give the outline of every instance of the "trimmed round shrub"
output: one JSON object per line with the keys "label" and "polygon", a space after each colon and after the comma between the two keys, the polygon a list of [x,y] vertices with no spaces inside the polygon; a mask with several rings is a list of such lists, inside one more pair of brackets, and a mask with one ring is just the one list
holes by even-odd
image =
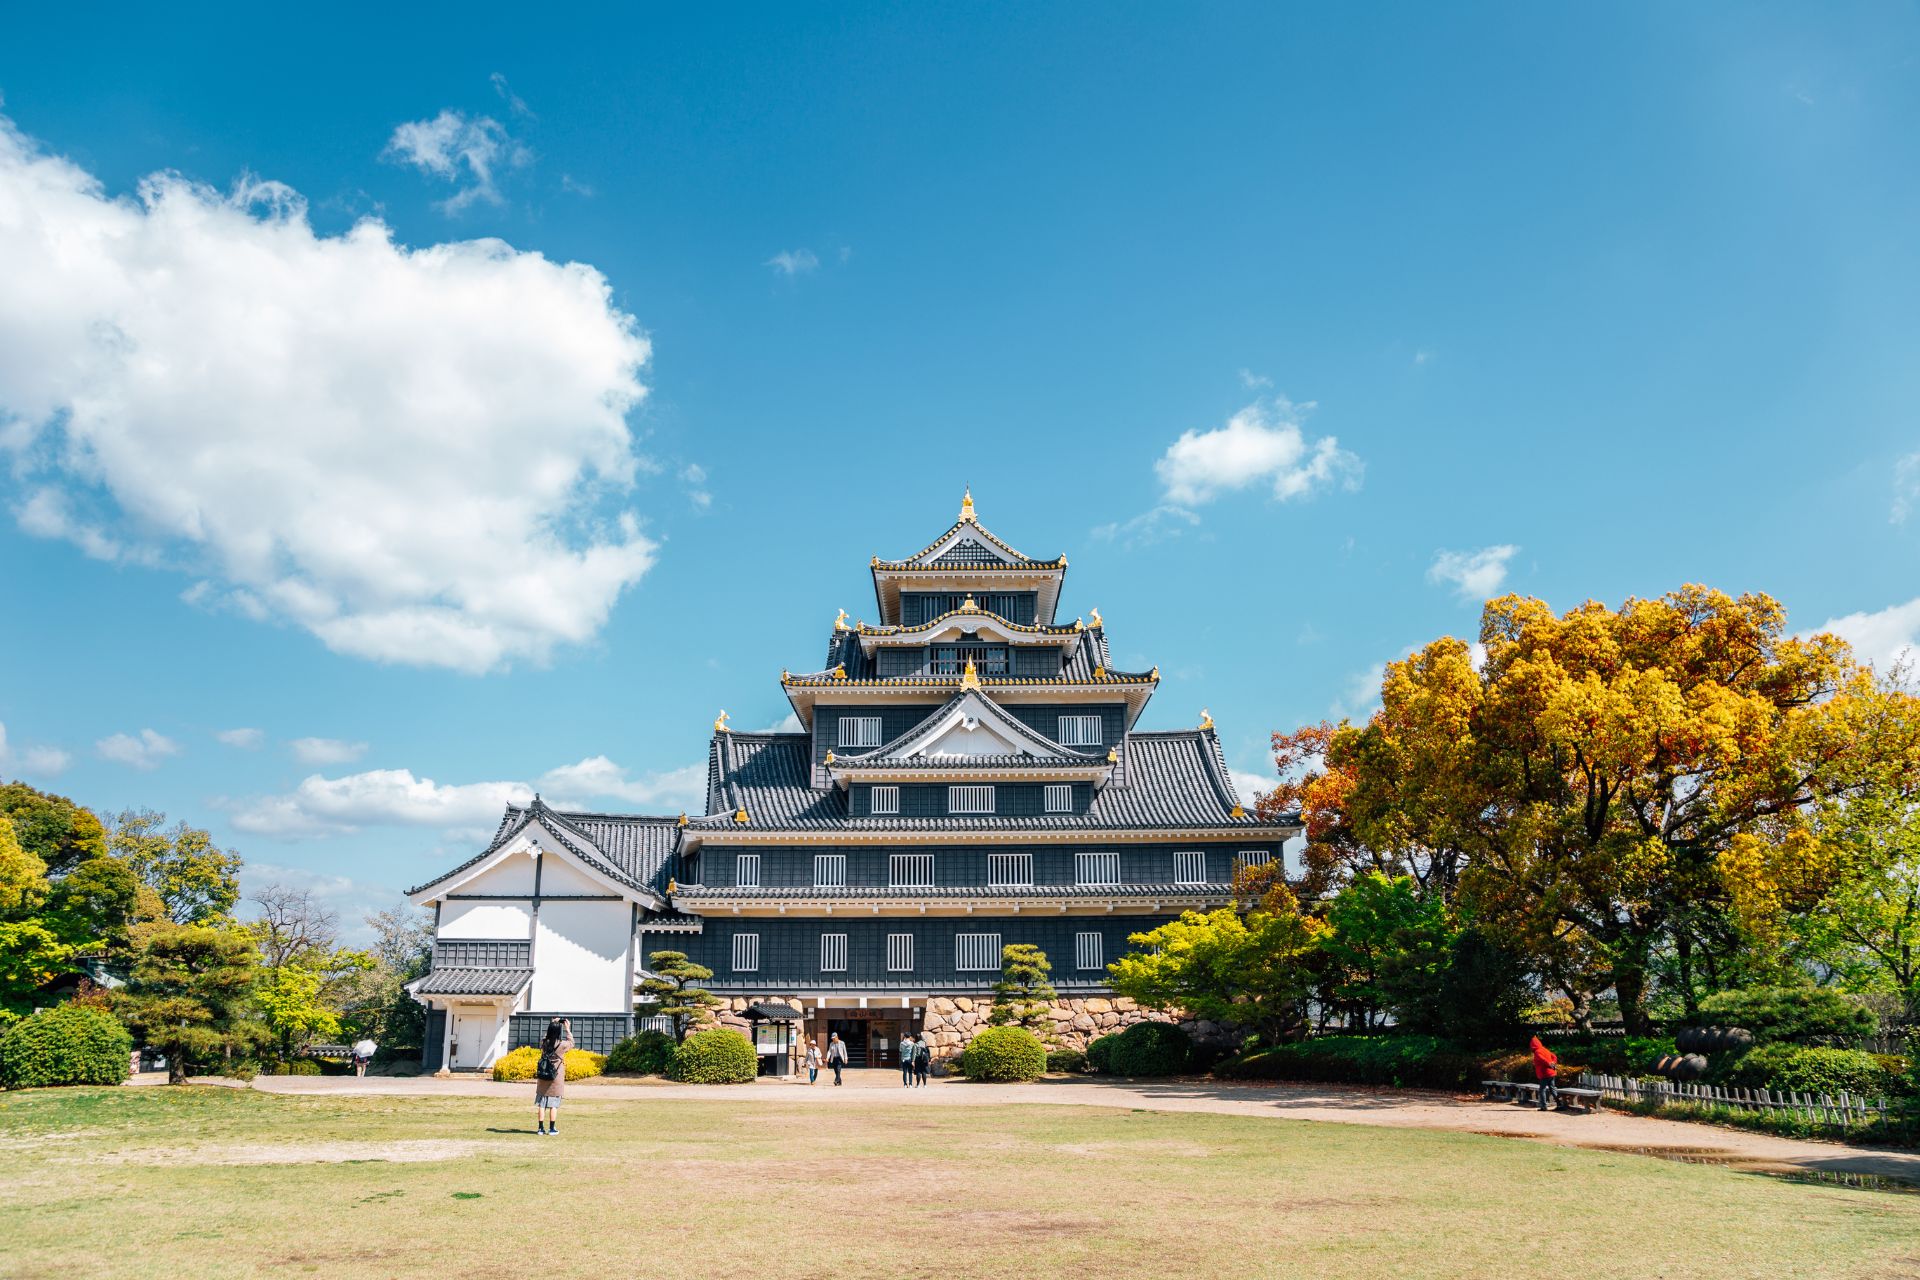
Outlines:
{"label": "trimmed round shrub", "polygon": [[1121,1031],[1110,1054],[1111,1072],[1124,1076],[1155,1077],[1176,1075],[1187,1069],[1193,1057],[1193,1041],[1186,1031],[1171,1023],[1148,1021],[1135,1024]]}
{"label": "trimmed round shrub", "polygon": [[1799,1040],[1820,1036],[1850,1037],[1874,1035],[1880,1025],[1877,1015],[1857,998],[1828,988],[1807,987],[1803,988],[1755,988],[1715,993],[1701,1000],[1695,1025],[1748,1029],[1760,1043]]}
{"label": "trimmed round shrub", "polygon": [[668,1075],[676,1081],[706,1084],[733,1084],[754,1082],[758,1069],[758,1055],[753,1045],[739,1032],[716,1027],[690,1033],[676,1048]]}
{"label": "trimmed round shrub", "polygon": [[1028,1081],[1040,1077],[1047,1070],[1047,1050],[1032,1032],[1017,1026],[1001,1026],[985,1029],[970,1041],[962,1058],[962,1070],[968,1079],[978,1081]]}
{"label": "trimmed round shrub", "polygon": [[0,1082],[9,1088],[79,1085],[118,1085],[129,1077],[133,1037],[110,1013],[94,1008],[69,1004],[36,1013],[11,1025],[0,1038]]}
{"label": "trimmed round shrub", "polygon": [[1714,1074],[1718,1082],[1738,1087],[1821,1094],[1847,1093],[1877,1097],[1905,1095],[1908,1085],[1903,1058],[1851,1050],[1775,1043],[1762,1045],[1723,1066]]}
{"label": "trimmed round shrub", "polygon": [[[498,1059],[492,1069],[492,1079],[503,1082],[522,1082],[535,1080],[540,1050],[533,1046],[523,1046]],[[567,1052],[565,1059],[565,1080],[572,1081],[601,1075],[607,1055],[577,1049]]]}
{"label": "trimmed round shrub", "polygon": [[656,1075],[665,1075],[671,1067],[677,1043],[672,1036],[658,1030],[648,1029],[618,1041],[607,1056],[605,1069],[610,1072]]}
{"label": "trimmed round shrub", "polygon": [[1113,1071],[1111,1060],[1112,1051],[1119,1038],[1119,1033],[1109,1033],[1096,1038],[1088,1044],[1086,1055],[1089,1068],[1096,1073],[1109,1074]]}
{"label": "trimmed round shrub", "polygon": [[1047,1072],[1054,1073],[1079,1074],[1088,1071],[1088,1055],[1080,1050],[1068,1049],[1056,1049],[1048,1052],[1046,1056]]}

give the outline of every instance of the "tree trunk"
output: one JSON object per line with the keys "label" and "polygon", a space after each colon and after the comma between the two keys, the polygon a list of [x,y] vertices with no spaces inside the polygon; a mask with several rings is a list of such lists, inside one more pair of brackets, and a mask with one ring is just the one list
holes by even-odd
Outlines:
{"label": "tree trunk", "polygon": [[1613,971],[1614,985],[1626,1033],[1632,1036],[1645,1036],[1651,1034],[1652,1026],[1643,1006],[1645,987],[1645,971],[1640,961],[1636,959],[1630,961],[1624,960],[1616,964]]}
{"label": "tree trunk", "polygon": [[183,1053],[179,1052],[177,1047],[169,1047],[166,1051],[166,1055],[168,1067],[169,1084],[176,1085],[184,1085],[187,1081],[186,1061]]}
{"label": "tree trunk", "polygon": [[1684,1012],[1690,1017],[1698,1013],[1698,1003],[1694,988],[1692,966],[1692,938],[1683,923],[1673,931]]}

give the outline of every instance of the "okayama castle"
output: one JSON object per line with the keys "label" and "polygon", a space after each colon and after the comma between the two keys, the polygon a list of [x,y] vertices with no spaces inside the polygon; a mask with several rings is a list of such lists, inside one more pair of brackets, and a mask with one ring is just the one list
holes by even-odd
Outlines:
{"label": "okayama castle", "polygon": [[495,837],[475,858],[409,893],[436,916],[432,970],[409,988],[430,1009],[425,1065],[472,1071],[537,1038],[550,1016],[569,1015],[580,1047],[604,1050],[635,1027],[634,987],[652,951],[679,950],[710,969],[732,1026],[752,1004],[783,1005],[810,1039],[839,1032],[857,1066],[893,1064],[903,1034],[928,1032],[941,1059],[958,1051],[984,1016],[1005,943],[1036,943],[1050,958],[1060,1003],[1053,1013],[1062,1043],[1074,1044],[1145,1015],[1112,997],[1105,967],[1128,949],[1128,938],[1184,911],[1228,904],[1236,866],[1273,860],[1299,823],[1257,818],[1235,794],[1211,719],[1173,731],[1136,731],[1159,674],[1115,670],[1100,612],[1062,622],[1058,612],[1068,562],[1025,557],[979,524],[969,492],[956,523],[914,556],[870,562],[879,623],[833,621],[821,669],[781,677],[799,732],[737,732],[722,711],[711,736],[705,814],[649,816],[554,810],[539,799],[507,809]]}

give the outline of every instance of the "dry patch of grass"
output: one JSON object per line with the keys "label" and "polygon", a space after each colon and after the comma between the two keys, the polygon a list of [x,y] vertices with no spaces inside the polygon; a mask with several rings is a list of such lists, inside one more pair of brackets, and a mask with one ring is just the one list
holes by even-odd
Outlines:
{"label": "dry patch of grass", "polygon": [[570,1274],[763,1277],[772,1257],[844,1274],[1019,1276],[1437,1277],[1536,1274],[1628,1279],[1712,1272],[1715,1278],[1907,1275],[1920,1251],[1920,1197],[1795,1185],[1720,1169],[1461,1134],[1075,1106],[829,1107],[750,1101],[568,1099],[559,1140],[533,1137],[522,1101],[478,1097],[272,1096],[221,1089],[54,1090],[0,1096],[7,1177],[0,1179],[0,1276],[329,1274],[442,1277],[450,1268],[492,1270],[562,1248]]}

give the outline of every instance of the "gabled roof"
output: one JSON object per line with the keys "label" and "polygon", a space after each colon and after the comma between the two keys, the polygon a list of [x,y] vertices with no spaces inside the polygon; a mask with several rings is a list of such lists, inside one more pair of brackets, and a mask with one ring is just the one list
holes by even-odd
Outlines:
{"label": "gabled roof", "polygon": [[[835,758],[834,767],[862,768],[893,765],[923,766],[929,763],[951,763],[964,767],[969,763],[988,759],[1032,764],[1097,765],[1106,763],[1106,751],[1086,751],[1062,745],[1029,726],[976,689],[963,689],[933,714],[889,742],[864,753]],[[1008,751],[971,753],[928,751],[957,733],[982,733],[1012,748]]]}
{"label": "gabled roof", "polygon": [[1041,561],[1019,552],[978,523],[969,488],[957,522],[915,555],[893,561],[873,556],[871,564],[876,596],[883,623],[898,618],[901,579],[912,579],[939,590],[974,581],[1002,586],[1030,585],[1038,591],[1038,617],[1045,622],[1053,617],[1067,563],[1065,555]]}
{"label": "gabled roof", "polygon": [[479,865],[530,826],[538,824],[553,835],[567,851],[595,871],[628,888],[657,896],[664,884],[663,871],[678,843],[678,817],[564,812],[552,808],[536,795],[531,805],[508,805],[493,839],[477,856],[447,872],[407,891],[409,895],[420,893]]}
{"label": "gabled roof", "polygon": [[534,972],[531,968],[500,969],[463,967],[436,969],[407,984],[405,988],[417,995],[460,995],[503,996],[516,995],[531,982]]}

